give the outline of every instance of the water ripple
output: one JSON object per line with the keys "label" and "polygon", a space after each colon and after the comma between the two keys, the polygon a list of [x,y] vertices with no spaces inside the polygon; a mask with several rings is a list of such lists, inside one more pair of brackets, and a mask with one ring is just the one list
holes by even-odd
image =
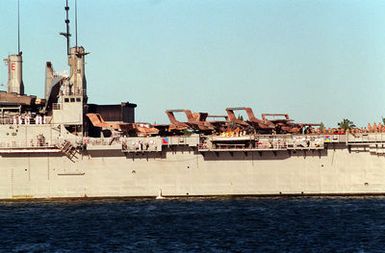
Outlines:
{"label": "water ripple", "polygon": [[2,252],[157,252],[337,252],[384,252],[385,238],[385,197],[367,197],[365,198],[233,198],[199,199],[143,200],[92,200],[17,202],[0,202],[0,248]]}

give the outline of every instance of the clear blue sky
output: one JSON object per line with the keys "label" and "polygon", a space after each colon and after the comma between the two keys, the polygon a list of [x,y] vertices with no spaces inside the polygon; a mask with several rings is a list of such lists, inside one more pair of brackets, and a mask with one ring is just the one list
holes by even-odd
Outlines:
{"label": "clear blue sky", "polygon": [[[122,101],[137,103],[137,121],[168,122],[163,110],[175,108],[190,108],[194,111],[207,111],[214,114],[224,114],[224,109],[229,106],[251,106],[257,114],[264,112],[286,112],[299,122],[323,122],[332,127],[343,118],[349,118],[359,125],[365,126],[367,122],[380,121],[385,114],[385,1],[379,0],[210,0],[78,0],[79,43],[92,53],[87,57],[88,94],[92,103],[118,103]],[[45,61],[51,60],[56,71],[61,72],[66,69],[65,40],[57,34],[64,31],[64,0],[21,0],[21,42],[24,59],[24,83],[28,94],[43,95]],[[17,52],[17,0],[0,0],[0,54],[4,59],[8,54]],[[6,67],[2,64],[0,71],[0,83],[6,83]]]}

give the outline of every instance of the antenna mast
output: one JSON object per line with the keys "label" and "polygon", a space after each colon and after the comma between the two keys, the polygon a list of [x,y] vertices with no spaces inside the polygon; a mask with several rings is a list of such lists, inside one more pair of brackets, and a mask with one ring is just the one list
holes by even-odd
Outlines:
{"label": "antenna mast", "polygon": [[18,0],[18,24],[17,22],[18,26],[18,54],[22,53],[20,51],[20,0]]}
{"label": "antenna mast", "polygon": [[65,33],[63,32],[59,34],[62,35],[66,38],[67,44],[67,55],[70,55],[70,36],[71,36],[70,32],[69,23],[70,23],[69,16],[69,9],[70,9],[68,4],[68,0],[66,0],[66,4],[65,9],[66,13],[66,17],[65,21],[66,25],[66,31]]}
{"label": "antenna mast", "polygon": [[75,0],[75,33],[76,49],[77,51],[78,45],[78,31],[77,16],[77,0]]}

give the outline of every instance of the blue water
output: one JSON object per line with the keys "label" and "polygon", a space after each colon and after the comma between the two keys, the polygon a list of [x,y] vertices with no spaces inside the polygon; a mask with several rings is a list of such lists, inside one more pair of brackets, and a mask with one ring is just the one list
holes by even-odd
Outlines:
{"label": "blue water", "polygon": [[250,198],[143,200],[86,200],[64,201],[9,202],[0,202],[0,244],[1,252],[385,252],[385,197],[369,197],[367,198]]}

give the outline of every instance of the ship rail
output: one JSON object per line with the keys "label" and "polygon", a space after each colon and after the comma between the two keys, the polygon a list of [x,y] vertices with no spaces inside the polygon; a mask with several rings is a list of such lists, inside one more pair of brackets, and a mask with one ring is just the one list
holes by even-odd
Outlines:
{"label": "ship rail", "polygon": [[356,145],[363,144],[368,143],[366,144],[375,143],[384,143],[385,141],[385,133],[361,133],[359,134],[347,134],[346,137],[346,143],[350,145]]}
{"label": "ship rail", "polygon": [[18,115],[15,115],[11,116],[6,116],[0,117],[0,125],[35,125],[50,124],[52,117],[48,116],[35,116],[37,115],[32,116]]}
{"label": "ship rail", "polygon": [[54,138],[54,136],[57,136],[56,129],[51,127],[51,125],[46,124],[45,127],[39,127],[25,126],[21,127],[19,126],[9,125],[9,127],[2,127],[2,132],[4,132],[4,135],[0,136],[0,149],[3,150],[29,149],[41,149],[54,148],[59,145],[62,140],[58,138]]}
{"label": "ship rail", "polygon": [[385,133],[348,133],[346,134],[305,134],[293,135],[289,134],[283,135],[255,135],[233,136],[229,137],[223,136],[212,136],[208,137],[201,142],[198,147],[198,151],[268,151],[291,150],[321,150],[330,145],[339,145],[343,148],[349,148],[354,147],[353,150],[359,150],[363,147],[362,151],[369,151],[376,154],[383,153],[385,154]]}
{"label": "ship rail", "polygon": [[325,143],[337,143],[349,145],[356,145],[354,144],[360,145],[366,143],[380,143],[385,142],[385,133],[384,133],[378,132],[380,133],[357,133],[335,134],[328,134],[320,135],[324,137]]}
{"label": "ship rail", "polygon": [[[385,153],[385,133],[361,133],[357,134],[329,135],[310,134],[296,135],[287,134],[285,135],[250,135],[226,137],[213,135],[209,136],[200,135],[163,137],[162,136],[146,137],[121,137],[95,138],[83,137],[83,144],[87,145],[87,149],[119,149],[124,153],[147,152],[161,152],[164,147],[181,146],[194,147],[201,151],[268,151],[291,150],[321,150],[330,145],[338,144],[341,147],[353,148],[353,150],[364,150],[379,153]],[[0,139],[0,150],[34,149],[51,149],[59,147],[62,143],[63,139],[52,138],[54,129],[48,128],[44,130],[44,135],[37,132],[33,128],[23,127],[25,128],[11,127],[8,135]]]}
{"label": "ship rail", "polygon": [[9,148],[7,149],[18,148],[29,148],[50,147],[54,147],[61,143],[58,141],[53,141],[36,138],[32,138],[28,140],[11,140],[7,141],[1,140],[0,143],[0,149]]}
{"label": "ship rail", "polygon": [[292,150],[320,150],[324,149],[324,137],[319,135],[245,135],[243,136],[230,137],[216,136],[212,136],[202,141],[198,147],[198,150],[203,152],[214,151],[269,151]]}
{"label": "ship rail", "polygon": [[162,150],[162,142],[163,142],[162,138],[158,137],[134,137],[128,138],[126,137],[121,140],[121,148],[122,152],[127,153],[135,153],[142,152],[140,153],[151,152],[161,152]]}

